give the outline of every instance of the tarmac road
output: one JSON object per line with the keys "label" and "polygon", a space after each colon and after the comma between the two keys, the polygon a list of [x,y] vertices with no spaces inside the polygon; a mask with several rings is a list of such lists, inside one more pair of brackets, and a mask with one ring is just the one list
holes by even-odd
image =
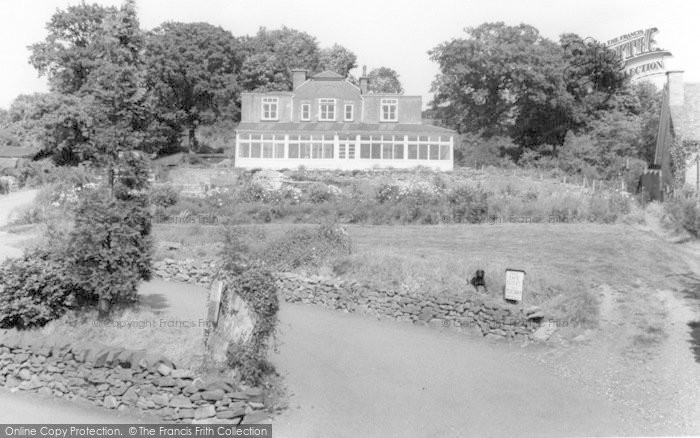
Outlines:
{"label": "tarmac road", "polygon": [[282,329],[280,351],[272,360],[283,376],[291,394],[290,409],[272,422],[275,435],[283,437],[364,437],[573,436],[628,435],[642,430],[637,423],[620,420],[631,416],[602,398],[529,362],[509,349],[521,347],[516,345],[494,344],[462,334],[386,321],[379,321],[363,316],[343,313],[306,305],[283,304],[280,316]]}

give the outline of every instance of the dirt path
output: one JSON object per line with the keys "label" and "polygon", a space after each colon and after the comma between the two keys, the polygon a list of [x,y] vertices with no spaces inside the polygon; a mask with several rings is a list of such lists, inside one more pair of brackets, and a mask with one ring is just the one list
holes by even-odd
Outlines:
{"label": "dirt path", "polygon": [[273,360],[283,374],[291,393],[289,410],[275,420],[274,432],[286,437],[360,436],[399,436],[403,437],[452,436],[546,436],[613,435],[639,433],[643,430],[636,421],[626,423],[619,418],[631,418],[629,412],[584,388],[551,373],[512,351],[521,347],[503,343],[493,344],[464,335],[335,312],[311,306],[286,304],[282,307],[281,318],[282,331],[280,351]]}
{"label": "dirt path", "polygon": [[567,342],[553,338],[553,344],[539,351],[529,351],[523,354],[549,368],[554,373],[586,387],[615,404],[637,413],[644,418],[644,433],[656,435],[696,435],[700,430],[700,388],[700,365],[694,362],[689,342],[690,338],[687,322],[694,317],[691,308],[671,290],[652,290],[639,287],[621,291],[602,284],[598,289],[600,296],[600,327],[591,331],[582,341]]}

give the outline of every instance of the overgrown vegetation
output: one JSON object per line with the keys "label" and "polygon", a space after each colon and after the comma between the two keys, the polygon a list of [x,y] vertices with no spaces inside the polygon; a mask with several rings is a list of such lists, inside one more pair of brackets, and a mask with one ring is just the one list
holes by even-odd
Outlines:
{"label": "overgrown vegetation", "polygon": [[[229,344],[226,354],[229,367],[236,370],[241,379],[253,385],[260,384],[275,368],[267,361],[267,354],[270,347],[270,341],[274,340],[278,319],[279,304],[277,286],[270,272],[259,259],[251,255],[246,239],[239,229],[227,229],[225,245],[221,255],[223,263],[223,281],[226,286],[222,302],[228,305],[231,296],[237,295],[248,305],[254,316],[254,325],[251,339],[246,342],[241,341]],[[225,306],[220,311],[224,314],[228,314],[232,311]]]}
{"label": "overgrown vegetation", "polygon": [[[279,309],[277,289],[275,282],[270,272],[261,266],[255,265],[234,273],[230,273],[224,277],[226,287],[225,294],[235,294],[242,298],[253,312],[255,320],[251,339],[247,342],[230,343],[227,352],[228,366],[237,371],[242,380],[254,385],[262,383],[263,379],[275,369],[267,360],[267,354],[277,326],[277,316]],[[229,310],[223,307],[222,311],[225,315]]]}
{"label": "overgrown vegetation", "polygon": [[[2,264],[3,278],[14,279],[6,281],[0,287],[8,302],[14,304],[7,307],[3,320],[3,326],[24,328],[43,324],[59,316],[71,307],[91,307],[97,305],[102,317],[117,307],[135,300],[138,283],[150,277],[152,245],[150,237],[151,221],[147,192],[148,182],[148,164],[140,155],[128,153],[121,155],[110,170],[110,175],[99,185],[86,185],[72,189],[70,198],[52,202],[44,207],[70,210],[71,223],[67,228],[64,223],[49,227],[44,250],[37,250],[20,259],[6,261]],[[42,213],[44,217],[23,219],[28,221],[47,219],[50,213]],[[51,192],[46,192],[42,197],[51,196]]]}
{"label": "overgrown vegetation", "polygon": [[21,258],[11,259],[0,265],[0,277],[3,281],[0,285],[0,300],[3,304],[0,308],[0,328],[12,328],[25,329],[44,325],[48,322],[58,318],[68,310],[76,305],[76,300],[84,294],[84,290],[72,278],[69,267],[65,260],[58,258],[56,252],[44,250],[35,250],[27,253]]}
{"label": "overgrown vegetation", "polygon": [[594,190],[590,182],[585,186],[562,183],[562,176],[556,179],[550,174],[539,181],[537,177],[538,171],[513,173],[509,171],[490,168],[483,172],[464,169],[446,175],[429,171],[407,172],[392,171],[378,172],[312,172],[303,170],[285,172],[287,182],[276,188],[259,182],[248,172],[236,170],[237,180],[235,185],[212,188],[200,197],[180,196],[177,204],[158,208],[156,216],[160,218],[183,217],[216,217],[219,222],[234,224],[283,222],[306,223],[334,222],[364,224],[422,224],[485,223],[517,221],[536,222],[591,222],[612,223],[630,213],[635,202],[628,193],[599,182]]}
{"label": "overgrown vegetation", "polygon": [[689,192],[687,196],[684,194],[674,199],[668,200],[664,203],[665,210],[673,225],[679,230],[685,230],[697,238],[700,238],[700,199]]}

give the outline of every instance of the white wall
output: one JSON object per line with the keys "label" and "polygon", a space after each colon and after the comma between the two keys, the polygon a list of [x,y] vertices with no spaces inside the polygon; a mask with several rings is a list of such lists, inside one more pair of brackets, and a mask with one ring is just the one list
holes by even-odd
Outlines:
{"label": "white wall", "polygon": [[235,167],[248,169],[257,168],[278,170],[285,169],[295,169],[301,166],[311,169],[363,170],[377,168],[385,168],[408,169],[422,166],[442,171],[449,171],[453,170],[453,160],[412,160],[404,159],[400,160],[378,159],[276,159],[240,158],[236,157],[235,162]]}

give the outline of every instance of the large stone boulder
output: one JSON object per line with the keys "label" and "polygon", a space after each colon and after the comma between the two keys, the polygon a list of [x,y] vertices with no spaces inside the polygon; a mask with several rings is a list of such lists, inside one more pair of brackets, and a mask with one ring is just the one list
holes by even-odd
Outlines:
{"label": "large stone boulder", "polygon": [[[245,301],[238,294],[227,292],[222,295],[218,315],[218,321],[215,326],[210,332],[207,341],[207,347],[208,359],[215,365],[222,365],[226,363],[226,353],[230,344],[244,344],[248,342],[252,339],[253,331],[255,324],[255,314]],[[210,306],[216,306],[214,302],[210,301]]]}
{"label": "large stone boulder", "polygon": [[281,173],[273,170],[262,170],[255,173],[252,178],[251,182],[260,186],[267,190],[280,190],[285,180],[285,176]]}

